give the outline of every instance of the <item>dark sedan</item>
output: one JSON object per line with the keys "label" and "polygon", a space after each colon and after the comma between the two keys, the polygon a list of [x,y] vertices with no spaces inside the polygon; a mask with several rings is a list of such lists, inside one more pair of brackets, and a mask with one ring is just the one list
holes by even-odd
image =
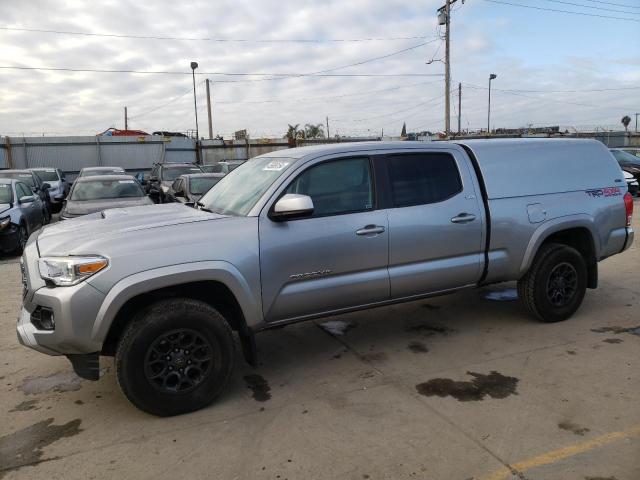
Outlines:
{"label": "dark sedan", "polygon": [[26,169],[8,169],[6,170],[0,170],[0,177],[5,178],[9,178],[17,180],[29,186],[34,194],[38,196],[45,206],[45,225],[50,222],[53,209],[48,191],[51,186],[50,184],[42,181],[33,171]]}
{"label": "dark sedan", "polygon": [[109,209],[147,205],[153,204],[137,181],[131,175],[106,175],[104,176],[81,177],[76,180],[61,212],[60,219],[65,220]]}
{"label": "dark sedan", "polygon": [[214,185],[220,181],[226,175],[221,173],[204,173],[200,174],[190,174],[182,175],[173,182],[166,193],[166,198],[168,202],[178,202],[186,204],[193,205]]}

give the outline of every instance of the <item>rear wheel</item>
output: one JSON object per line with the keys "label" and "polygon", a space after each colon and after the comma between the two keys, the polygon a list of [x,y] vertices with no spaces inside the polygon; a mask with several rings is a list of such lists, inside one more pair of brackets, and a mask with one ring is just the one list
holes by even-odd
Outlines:
{"label": "rear wheel", "polygon": [[46,225],[50,223],[51,219],[51,212],[47,205],[45,205],[42,212],[43,218],[43,225]]}
{"label": "rear wheel", "polygon": [[122,390],[129,400],[141,410],[159,416],[172,416],[197,410],[211,403],[224,389],[231,375],[235,359],[235,344],[229,324],[217,310],[205,303],[187,298],[172,298],[157,302],[140,312],[127,327],[119,343],[116,355],[116,374]]}
{"label": "rear wheel", "polygon": [[581,254],[573,248],[562,244],[549,243],[542,246],[528,272],[518,283],[518,294],[527,309],[541,320],[545,322],[555,322],[564,320],[572,316],[581,304],[585,294],[587,285],[587,270],[585,261]]}

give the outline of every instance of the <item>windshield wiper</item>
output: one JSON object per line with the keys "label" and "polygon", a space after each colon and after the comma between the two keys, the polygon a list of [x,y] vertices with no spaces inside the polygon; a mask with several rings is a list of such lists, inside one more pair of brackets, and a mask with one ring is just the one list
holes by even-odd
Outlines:
{"label": "windshield wiper", "polygon": [[198,209],[209,213],[214,213],[213,211],[205,207],[205,205],[201,202],[199,201],[195,203],[197,204],[196,205],[201,208]]}

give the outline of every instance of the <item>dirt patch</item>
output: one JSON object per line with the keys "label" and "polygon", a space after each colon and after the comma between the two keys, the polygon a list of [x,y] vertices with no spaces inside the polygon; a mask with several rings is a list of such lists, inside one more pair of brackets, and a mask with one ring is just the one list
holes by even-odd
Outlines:
{"label": "dirt patch", "polygon": [[386,353],[382,352],[370,352],[372,353],[368,353],[360,355],[360,357],[363,361],[370,362],[377,362],[386,361],[387,357]]}
{"label": "dirt patch", "polygon": [[623,342],[623,340],[618,338],[609,338],[602,341],[605,343],[615,344],[619,344]]}
{"label": "dirt patch", "polygon": [[48,376],[36,377],[29,377],[23,380],[22,384],[19,388],[26,394],[38,394],[45,393],[50,391],[59,392],[78,391],[81,387],[82,379],[72,372],[59,372]]}
{"label": "dirt patch", "polygon": [[17,470],[25,466],[33,465],[42,461],[43,448],[63,438],[74,436],[81,432],[80,426],[81,420],[76,419],[62,425],[52,425],[54,418],[49,418],[13,433],[0,437],[0,479],[9,472]]}
{"label": "dirt patch", "polygon": [[271,392],[270,394],[271,389],[267,381],[260,375],[256,374],[248,375],[243,377],[246,383],[248,388],[252,391],[252,395],[255,400],[260,402],[264,402],[272,398]]}
{"label": "dirt patch", "polygon": [[593,332],[598,333],[612,333],[616,334],[629,333],[635,335],[640,336],[640,326],[632,327],[626,327],[613,326],[609,327],[602,327],[590,330]]}
{"label": "dirt patch", "polygon": [[502,399],[512,395],[517,394],[516,389],[519,379],[514,377],[505,376],[495,371],[491,371],[489,375],[472,372],[466,373],[474,378],[470,381],[459,381],[443,378],[436,378],[420,384],[416,385],[416,390],[421,394],[427,396],[435,396],[444,397],[451,396],[460,401],[478,401],[482,400],[487,396],[497,399]]}
{"label": "dirt patch", "polygon": [[581,427],[581,426],[568,421],[563,421],[558,424],[558,428],[567,431],[574,433],[576,435],[583,436],[591,430],[585,427]]}
{"label": "dirt patch", "polygon": [[424,336],[444,335],[445,336],[452,334],[456,332],[455,330],[445,326],[426,324],[428,323],[420,323],[406,326],[406,331],[409,332],[418,333]]}
{"label": "dirt patch", "polygon": [[413,341],[408,344],[407,348],[414,353],[426,353],[429,351],[427,347],[423,342],[419,341]]}
{"label": "dirt patch", "polygon": [[16,412],[27,411],[37,409],[36,404],[37,406],[38,400],[33,399],[35,400],[28,400],[24,401],[17,405],[11,410],[8,411],[10,412]]}
{"label": "dirt patch", "polygon": [[572,350],[567,350],[566,353],[570,355],[576,355],[577,353],[576,351]]}

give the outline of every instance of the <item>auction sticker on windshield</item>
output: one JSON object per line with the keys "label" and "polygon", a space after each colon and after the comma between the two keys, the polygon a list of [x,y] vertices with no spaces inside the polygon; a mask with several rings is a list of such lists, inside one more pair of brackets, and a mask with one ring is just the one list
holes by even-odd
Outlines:
{"label": "auction sticker on windshield", "polygon": [[118,183],[123,184],[131,184],[135,183],[135,180],[119,180]]}
{"label": "auction sticker on windshield", "polygon": [[263,166],[263,171],[279,171],[283,170],[286,166],[288,166],[290,162],[284,162],[279,160],[275,160],[270,162],[264,167]]}

